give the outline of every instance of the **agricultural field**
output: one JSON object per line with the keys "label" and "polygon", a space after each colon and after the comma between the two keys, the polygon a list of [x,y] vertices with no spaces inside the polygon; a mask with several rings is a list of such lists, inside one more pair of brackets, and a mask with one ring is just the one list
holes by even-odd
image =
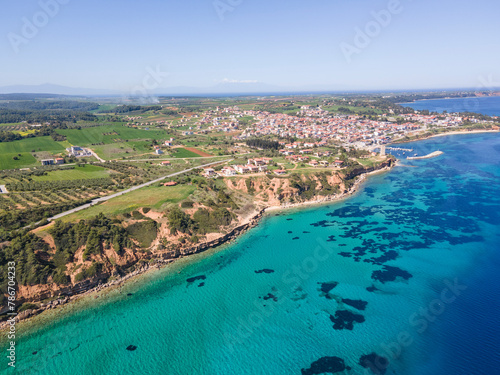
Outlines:
{"label": "agricultural field", "polygon": [[118,123],[111,125],[107,125],[77,129],[58,129],[56,133],[67,136],[67,141],[73,145],[84,146],[101,143],[109,144],[126,141],[126,140],[155,139],[164,140],[167,136],[166,132],[162,130],[146,130],[127,127]]}
{"label": "agricultural field", "polygon": [[140,189],[112,199],[103,203],[62,218],[66,222],[72,222],[93,217],[100,213],[110,216],[114,216],[135,210],[142,207],[148,207],[157,210],[162,210],[171,205],[184,200],[196,190],[196,186],[192,185],[181,185],[166,187],[162,185],[160,186],[151,186]]}
{"label": "agricultural field", "polygon": [[[22,152],[18,153],[0,153],[0,170],[13,169],[28,167],[37,164],[37,160],[33,157],[31,153],[27,152]],[[18,160],[13,160],[15,156]]]}
{"label": "agricultural field", "polygon": [[60,143],[55,141],[50,136],[46,136],[42,137],[28,138],[11,142],[0,142],[0,170],[22,168],[37,165],[38,163],[36,158],[30,153],[35,152],[46,152],[49,156],[53,153],[59,153],[64,151],[65,149]]}
{"label": "agricultural field", "polygon": [[60,143],[55,141],[49,136],[40,137],[28,138],[11,142],[0,142],[0,155],[11,153],[17,153],[43,151],[62,152],[66,150]]}
{"label": "agricultural field", "polygon": [[84,165],[82,166],[77,166],[73,169],[65,170],[58,170],[47,172],[47,174],[42,176],[34,176],[31,178],[35,181],[51,181],[74,180],[93,179],[100,178],[104,178],[109,177],[110,172],[106,169],[102,167],[91,165]]}
{"label": "agricultural field", "polygon": [[102,158],[108,160],[114,159],[118,159],[124,157],[128,157],[136,155],[144,154],[152,152],[152,148],[150,146],[150,142],[144,141],[132,141],[128,142],[122,142],[102,145],[92,146],[92,149]]}

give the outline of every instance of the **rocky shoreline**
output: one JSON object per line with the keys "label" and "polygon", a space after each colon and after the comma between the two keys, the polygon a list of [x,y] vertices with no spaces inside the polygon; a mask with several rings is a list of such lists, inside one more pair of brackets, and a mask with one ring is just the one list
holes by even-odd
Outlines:
{"label": "rocky shoreline", "polygon": [[[263,208],[244,223],[237,226],[224,235],[211,241],[196,245],[182,251],[178,257],[168,259],[164,259],[160,257],[151,259],[154,263],[147,263],[141,267],[116,279],[106,282],[100,277],[85,280],[71,287],[61,289],[58,298],[46,303],[41,303],[39,308],[35,309],[28,309],[19,313],[15,316],[16,322],[35,316],[47,310],[50,310],[63,305],[87,295],[95,293],[111,287],[119,286],[128,280],[154,269],[160,269],[176,260],[214,248],[230,242],[234,240],[243,233],[257,225],[265,212],[265,208]],[[0,323],[0,330],[6,329],[9,324],[6,320]]]}
{"label": "rocky shoreline", "polygon": [[[285,204],[277,206],[269,206],[261,209],[244,223],[238,225],[232,229],[226,234],[211,241],[199,244],[182,250],[178,256],[174,258],[166,258],[167,254],[161,254],[162,256],[150,259],[151,263],[147,263],[131,272],[110,281],[100,276],[90,279],[85,280],[73,286],[61,289],[57,298],[46,303],[41,303],[39,308],[35,309],[28,309],[17,314],[15,318],[17,322],[21,321],[66,304],[88,295],[113,287],[121,286],[125,282],[137,276],[145,273],[151,270],[160,269],[176,260],[214,248],[233,241],[239,236],[248,230],[258,225],[264,214],[277,210],[305,207],[309,205],[323,204],[347,198],[356,192],[361,184],[366,180],[366,176],[372,174],[379,173],[390,170],[395,164],[391,161],[383,163],[379,167],[361,168],[352,171],[348,178],[358,178],[350,189],[339,194],[331,195],[302,202],[290,204]],[[6,329],[9,324],[6,320],[0,323],[0,330]]]}

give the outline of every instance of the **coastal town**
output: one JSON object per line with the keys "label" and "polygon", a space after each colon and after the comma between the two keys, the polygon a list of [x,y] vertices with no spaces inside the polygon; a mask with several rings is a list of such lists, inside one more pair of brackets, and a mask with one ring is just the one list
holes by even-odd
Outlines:
{"label": "coastal town", "polygon": [[[283,145],[287,149],[295,149],[303,145],[306,148],[321,146],[333,143],[348,147],[371,148],[405,137],[418,135],[432,129],[456,129],[466,124],[490,123],[493,129],[498,129],[498,117],[493,116],[490,120],[480,120],[473,115],[465,116],[458,113],[442,114],[423,114],[418,111],[397,116],[393,113],[383,113],[377,116],[355,115],[345,115],[323,110],[321,106],[303,105],[296,114],[274,113],[263,111],[243,110],[237,106],[218,108],[201,113],[183,117],[177,127],[189,123],[194,124],[184,131],[183,135],[205,134],[213,132],[220,132],[232,135],[232,139],[236,141],[259,137],[293,138],[298,140],[317,139],[317,142],[295,142]],[[153,123],[144,123],[140,117],[127,124],[131,126],[147,126],[151,125],[172,126],[168,121],[161,121]],[[249,117],[255,122],[249,126],[240,124],[239,118]]]}

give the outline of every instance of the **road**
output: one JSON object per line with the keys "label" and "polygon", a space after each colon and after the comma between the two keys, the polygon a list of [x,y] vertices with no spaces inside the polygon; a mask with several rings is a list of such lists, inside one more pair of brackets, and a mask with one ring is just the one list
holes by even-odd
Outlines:
{"label": "road", "polygon": [[181,171],[170,174],[142,184],[124,190],[107,196],[94,199],[91,203],[76,207],[70,210],[63,212],[52,217],[47,219],[49,221],[53,221],[65,216],[82,210],[90,207],[94,205],[111,199],[128,193],[159,182],[167,178],[175,177],[176,176],[193,170],[206,167],[217,164],[228,162],[234,159],[229,159],[227,160],[219,161],[197,166]]}
{"label": "road", "polygon": [[[170,161],[183,160],[187,160],[192,159],[192,160],[220,158],[229,157],[232,155],[221,155],[219,156],[198,157],[176,158],[164,158],[136,159],[116,159],[111,161],[122,162],[142,162],[146,161],[153,162]],[[241,154],[236,155],[239,156],[250,154],[248,153],[245,153]]]}
{"label": "road", "polygon": [[105,160],[99,157],[93,150],[89,148],[88,150],[90,151],[92,155],[102,163],[106,162],[105,161]]}

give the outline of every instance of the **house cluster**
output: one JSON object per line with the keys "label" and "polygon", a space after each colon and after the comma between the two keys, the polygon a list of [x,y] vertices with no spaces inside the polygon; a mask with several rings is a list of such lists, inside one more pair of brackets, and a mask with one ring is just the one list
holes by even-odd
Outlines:
{"label": "house cluster", "polygon": [[64,158],[55,158],[53,159],[45,159],[41,160],[41,164],[44,165],[60,165],[65,163],[65,162]]}
{"label": "house cluster", "polygon": [[66,148],[66,150],[70,156],[79,157],[85,157],[92,156],[92,154],[90,150],[79,146],[71,146],[70,148]]}
{"label": "house cluster", "polygon": [[218,174],[213,168],[205,168],[203,174],[203,175],[207,177],[228,176],[233,176],[239,174],[243,174],[265,172],[268,170],[268,164],[273,160],[270,158],[263,157],[261,158],[248,159],[247,164],[245,165],[237,165],[227,166],[223,167]]}

